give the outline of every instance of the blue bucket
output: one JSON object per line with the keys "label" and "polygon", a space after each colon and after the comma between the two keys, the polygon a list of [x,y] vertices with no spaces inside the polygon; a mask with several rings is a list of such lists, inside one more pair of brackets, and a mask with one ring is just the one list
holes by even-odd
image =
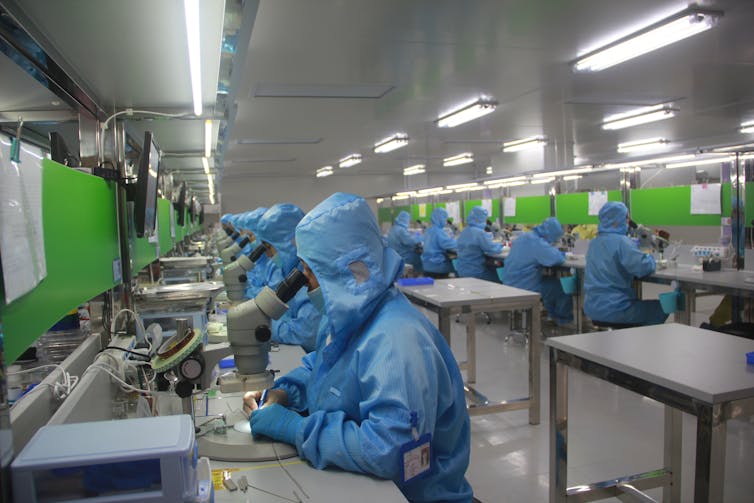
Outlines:
{"label": "blue bucket", "polygon": [[562,288],[565,294],[569,295],[573,295],[576,290],[576,284],[577,276],[567,276],[565,277],[561,277],[560,280]]}
{"label": "blue bucket", "polygon": [[499,279],[501,283],[504,283],[504,267],[498,267],[500,268],[496,268],[496,272]]}
{"label": "blue bucket", "polygon": [[663,312],[666,314],[672,314],[678,310],[679,303],[681,296],[680,292],[674,291],[670,292],[662,293],[658,296]]}

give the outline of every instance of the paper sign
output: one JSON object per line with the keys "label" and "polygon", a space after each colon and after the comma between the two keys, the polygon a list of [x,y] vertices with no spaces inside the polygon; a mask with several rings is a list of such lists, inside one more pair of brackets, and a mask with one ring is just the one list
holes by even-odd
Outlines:
{"label": "paper sign", "polygon": [[482,202],[482,207],[486,210],[489,217],[492,218],[492,213],[493,215],[492,208],[492,200],[490,199],[483,199]]}
{"label": "paper sign", "polygon": [[721,183],[714,183],[712,184],[703,184],[691,185],[691,197],[690,210],[691,214],[721,214],[721,208],[720,200],[721,192]]}
{"label": "paper sign", "polygon": [[606,191],[599,191],[597,192],[590,192],[588,195],[588,215],[597,216],[602,207],[608,202],[608,195]]}
{"label": "paper sign", "polygon": [[419,217],[421,217],[425,218],[426,216],[426,204],[424,203],[420,203],[418,206],[419,213]]}
{"label": "paper sign", "polygon": [[504,197],[504,217],[516,217],[516,197]]}

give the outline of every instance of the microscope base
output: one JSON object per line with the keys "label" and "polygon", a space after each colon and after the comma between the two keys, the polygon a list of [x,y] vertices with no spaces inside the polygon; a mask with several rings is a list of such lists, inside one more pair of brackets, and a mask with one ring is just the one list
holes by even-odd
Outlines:
{"label": "microscope base", "polygon": [[[271,461],[293,457],[297,455],[295,447],[284,443],[276,442],[264,438],[256,439],[250,434],[249,421],[240,410],[242,403],[242,394],[222,395],[218,394],[217,398],[209,398],[208,410],[210,415],[225,414],[225,422],[228,426],[224,428],[218,428],[219,419],[207,423],[207,417],[196,417],[197,424],[204,424],[197,435],[197,440],[199,455],[208,457],[213,460],[232,461]],[[231,412],[236,407],[240,409]]]}
{"label": "microscope base", "polygon": [[272,386],[274,382],[274,373],[267,371],[262,373],[246,375],[237,373],[225,375],[220,377],[220,390],[224,393],[231,393],[260,390],[266,389]]}

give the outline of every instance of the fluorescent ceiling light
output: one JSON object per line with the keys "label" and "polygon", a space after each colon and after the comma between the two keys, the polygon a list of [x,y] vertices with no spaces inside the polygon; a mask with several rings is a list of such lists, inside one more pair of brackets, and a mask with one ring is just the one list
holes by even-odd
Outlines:
{"label": "fluorescent ceiling light", "polygon": [[202,115],[202,83],[201,72],[200,49],[200,31],[199,8],[199,0],[184,0],[184,9],[189,59],[190,75],[192,90],[194,110],[194,114],[198,117]]}
{"label": "fluorescent ceiling light", "polygon": [[418,194],[432,194],[437,193],[445,189],[442,187],[435,187],[433,188],[428,188],[422,189],[418,191]]}
{"label": "fluorescent ceiling light", "polygon": [[587,167],[576,168],[567,170],[563,170],[547,172],[536,173],[531,176],[534,178],[543,178],[567,175],[572,175],[590,172],[593,170],[593,166],[585,166]]}
{"label": "fluorescent ceiling light", "polygon": [[390,198],[394,201],[399,200],[405,200],[409,198],[409,196],[408,195],[398,196],[397,195]]}
{"label": "fluorescent ceiling light", "polygon": [[564,180],[568,181],[580,179],[582,178],[582,175],[567,175],[569,176],[564,176],[563,179]]}
{"label": "fluorescent ceiling light", "polygon": [[624,168],[642,166],[657,164],[664,164],[683,161],[692,159],[696,156],[692,154],[685,154],[681,155],[678,155],[654,158],[630,161],[618,163],[612,163],[606,164],[598,171]]}
{"label": "fluorescent ceiling light", "polygon": [[479,184],[475,182],[471,182],[473,183],[468,183],[452,185],[449,185],[444,188],[448,189],[458,189],[462,188],[475,187],[479,186]]}
{"label": "fluorescent ceiling light", "polygon": [[248,145],[282,145],[313,144],[317,144],[321,142],[323,138],[317,138],[245,138],[237,140],[237,144]]}
{"label": "fluorescent ceiling light", "polygon": [[525,176],[518,176],[514,177],[511,177],[500,179],[489,180],[482,182],[486,185],[497,185],[502,184],[519,181],[524,181],[528,178]]}
{"label": "fluorescent ceiling light", "polygon": [[352,154],[344,158],[339,161],[339,168],[348,168],[358,164],[362,162],[362,156],[359,154]]}
{"label": "fluorescent ceiling light", "polygon": [[212,148],[212,120],[205,120],[205,157],[209,158],[211,156]]}
{"label": "fluorescent ceiling light", "polygon": [[485,171],[487,175],[489,175],[493,173],[493,169],[492,166],[488,166]]}
{"label": "fluorescent ceiling light", "polygon": [[418,164],[404,169],[403,172],[404,176],[409,176],[426,173],[425,172],[425,165],[421,164]]}
{"label": "fluorescent ceiling light", "polygon": [[711,151],[716,152],[730,152],[740,150],[749,150],[754,149],[754,143],[750,143],[746,144],[742,144],[715,148]]}
{"label": "fluorescent ceiling light", "polygon": [[399,196],[412,196],[416,195],[416,192],[414,191],[408,191],[404,192],[397,192],[396,195]]}
{"label": "fluorescent ceiling light", "polygon": [[208,159],[207,157],[202,157],[202,161],[203,169],[206,175],[209,176],[210,172],[209,164]]}
{"label": "fluorescent ceiling light", "polygon": [[377,204],[381,204],[384,200],[384,198],[377,198],[376,201]]}
{"label": "fluorescent ceiling light", "polygon": [[579,57],[573,66],[576,71],[587,72],[596,72],[610,67],[705,31],[713,27],[723,12],[706,10],[692,7],[642,29],[632,34],[617,40],[603,47]]}
{"label": "fluorescent ceiling light", "polygon": [[668,169],[673,169],[677,168],[697,166],[701,165],[720,164],[724,162],[730,162],[735,159],[735,157],[727,156],[718,156],[709,158],[705,157],[703,158],[701,157],[699,158],[681,162],[670,163],[665,166]]}
{"label": "fluorescent ceiling light", "polygon": [[497,102],[487,97],[481,97],[473,101],[443,114],[435,121],[438,127],[454,127],[458,125],[472,120],[493,112],[496,108]]}
{"label": "fluorescent ceiling light", "polygon": [[446,190],[441,190],[433,194],[438,195],[442,195],[446,194],[453,193],[453,191],[449,189],[444,189]]}
{"label": "fluorescent ceiling light", "polygon": [[529,184],[542,184],[551,182],[555,180],[555,178],[554,177],[550,177],[548,178],[538,178],[530,180]]}
{"label": "fluorescent ceiling light", "polygon": [[333,167],[331,166],[325,166],[316,170],[316,177],[318,178],[325,177],[329,176],[333,174]]}
{"label": "fluorescent ceiling light", "polygon": [[375,153],[386,153],[395,150],[404,146],[408,144],[409,139],[407,135],[403,133],[399,133],[387,138],[386,138],[375,144],[373,149]]}
{"label": "fluorescent ceiling light", "polygon": [[443,160],[443,166],[447,167],[465,164],[473,162],[473,154],[468,152],[445,158]]}
{"label": "fluorescent ceiling light", "polygon": [[606,130],[615,130],[670,118],[674,117],[678,109],[673,108],[668,104],[653,105],[655,106],[642,107],[623,113],[612,115],[605,118],[602,124],[602,128]]}
{"label": "fluorescent ceiling light", "polygon": [[670,142],[663,138],[649,138],[651,139],[646,139],[629,142],[621,143],[618,144],[617,152],[622,153],[643,151],[655,149],[661,147],[667,146]]}
{"label": "fluorescent ceiling light", "polygon": [[[480,185],[476,186],[464,187],[461,188],[453,189],[456,193],[462,192],[473,191],[482,190],[486,188],[488,188],[487,187]],[[450,190],[449,186],[447,190]]]}
{"label": "fluorescent ceiling light", "polygon": [[540,136],[531,137],[522,139],[508,141],[503,143],[502,152],[514,152],[532,148],[544,146],[546,143],[546,139]]}
{"label": "fluorescent ceiling light", "polygon": [[754,121],[748,121],[741,124],[740,127],[739,131],[742,133],[754,133]]}

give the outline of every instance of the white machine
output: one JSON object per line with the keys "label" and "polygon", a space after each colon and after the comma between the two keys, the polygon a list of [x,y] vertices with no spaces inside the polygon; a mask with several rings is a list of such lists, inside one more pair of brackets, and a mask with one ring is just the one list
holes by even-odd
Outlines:
{"label": "white machine", "polygon": [[193,421],[186,415],[168,416],[42,426],[12,463],[14,501],[29,503],[54,502],[62,501],[84,503],[94,501],[156,503],[166,501],[204,503],[213,501],[213,490],[208,459],[198,459]]}

